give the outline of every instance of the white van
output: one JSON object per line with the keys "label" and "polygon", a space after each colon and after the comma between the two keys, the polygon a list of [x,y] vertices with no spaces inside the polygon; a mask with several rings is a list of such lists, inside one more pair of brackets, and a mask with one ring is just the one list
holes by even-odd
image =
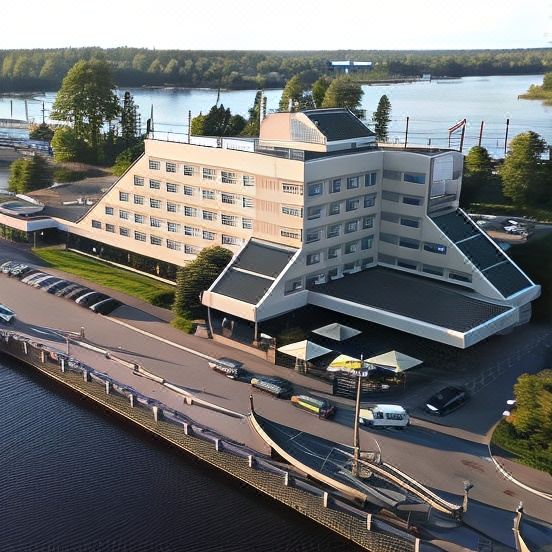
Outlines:
{"label": "white van", "polygon": [[380,404],[364,409],[360,409],[359,416],[359,422],[362,424],[373,427],[391,427],[404,428],[410,424],[410,418],[408,413],[401,405],[390,405]]}

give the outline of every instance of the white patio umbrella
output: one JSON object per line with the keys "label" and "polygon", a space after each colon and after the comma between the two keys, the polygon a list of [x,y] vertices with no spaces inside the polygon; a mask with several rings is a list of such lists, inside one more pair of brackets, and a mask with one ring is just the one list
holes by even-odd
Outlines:
{"label": "white patio umbrella", "polygon": [[333,340],[339,341],[343,341],[351,338],[360,334],[360,331],[350,327],[337,323],[333,323],[316,329],[311,332]]}
{"label": "white patio umbrella", "polygon": [[333,351],[307,340],[302,341],[286,345],[278,348],[278,351],[304,361],[308,361],[326,354]]}
{"label": "white patio umbrella", "polygon": [[423,363],[423,361],[393,350],[388,352],[371,358],[365,361],[387,370],[390,370],[396,373],[402,373],[410,369]]}

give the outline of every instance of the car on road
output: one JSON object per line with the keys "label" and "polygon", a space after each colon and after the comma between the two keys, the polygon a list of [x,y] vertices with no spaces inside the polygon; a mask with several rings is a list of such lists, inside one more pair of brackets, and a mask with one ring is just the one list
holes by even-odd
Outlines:
{"label": "car on road", "polygon": [[26,284],[30,285],[36,280],[43,277],[50,276],[42,271],[38,271],[31,274],[26,275],[21,281]]}
{"label": "car on road", "polygon": [[103,293],[95,291],[92,291],[88,293],[81,296],[75,300],[75,303],[82,307],[89,307],[99,302],[109,298],[109,296]]}
{"label": "car on road", "polygon": [[64,279],[60,279],[43,287],[43,290],[51,294],[55,293],[59,290],[63,288],[68,286],[71,282],[68,281]]}
{"label": "car on road", "polygon": [[405,408],[399,405],[383,404],[378,404],[364,409],[360,409],[359,414],[359,421],[361,424],[376,428],[381,427],[395,427],[402,430],[410,424],[410,418],[408,413]]}
{"label": "car on road", "polygon": [[218,372],[226,376],[230,379],[237,379],[244,374],[243,363],[237,360],[227,357],[221,357],[221,358],[208,362],[209,367]]}
{"label": "car on road", "polygon": [[89,307],[93,312],[100,314],[105,315],[109,314],[117,308],[122,305],[122,302],[110,297],[101,301],[96,303]]}
{"label": "car on road", "polygon": [[250,382],[252,387],[269,393],[279,398],[284,398],[289,399],[293,394],[293,387],[290,382],[281,378],[268,376],[259,376],[252,377]]}
{"label": "car on road", "polygon": [[311,395],[302,394],[300,395],[293,395],[290,400],[295,407],[316,415],[320,418],[328,418],[335,414],[336,410],[335,406],[328,400]]}
{"label": "car on road", "polygon": [[12,323],[15,321],[16,315],[14,311],[13,311],[8,307],[2,304],[0,304],[0,322],[8,323]]}
{"label": "car on road", "polygon": [[430,397],[425,404],[425,410],[433,415],[442,416],[449,413],[463,405],[469,398],[467,391],[461,387],[451,386],[447,386]]}
{"label": "car on road", "polygon": [[75,300],[84,295],[94,291],[87,287],[88,286],[83,286],[81,285],[72,290],[72,291],[65,296],[65,298],[71,300]]}

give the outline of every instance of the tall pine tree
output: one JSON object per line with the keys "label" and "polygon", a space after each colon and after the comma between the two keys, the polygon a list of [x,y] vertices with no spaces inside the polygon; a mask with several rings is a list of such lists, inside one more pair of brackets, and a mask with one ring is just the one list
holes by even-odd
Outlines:
{"label": "tall pine tree", "polygon": [[376,140],[380,142],[387,142],[389,137],[388,133],[388,129],[391,118],[391,104],[387,96],[383,95],[380,99],[376,110],[373,115],[374,128],[376,136]]}

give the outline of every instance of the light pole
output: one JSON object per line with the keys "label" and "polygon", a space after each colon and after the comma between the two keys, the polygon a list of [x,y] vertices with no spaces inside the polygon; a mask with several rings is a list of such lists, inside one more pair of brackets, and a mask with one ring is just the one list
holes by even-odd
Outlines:
{"label": "light pole", "polygon": [[361,355],[360,362],[360,369],[355,374],[357,379],[354,426],[353,445],[353,457],[352,472],[353,476],[358,477],[359,473],[360,445],[359,432],[359,417],[360,409],[361,387],[361,378],[369,373],[363,370],[364,366],[363,355]]}
{"label": "light pole", "polygon": [[464,490],[463,505],[462,509],[464,513],[467,511],[468,507],[468,499],[469,491],[475,486],[468,480],[464,480],[466,481],[463,481]]}

